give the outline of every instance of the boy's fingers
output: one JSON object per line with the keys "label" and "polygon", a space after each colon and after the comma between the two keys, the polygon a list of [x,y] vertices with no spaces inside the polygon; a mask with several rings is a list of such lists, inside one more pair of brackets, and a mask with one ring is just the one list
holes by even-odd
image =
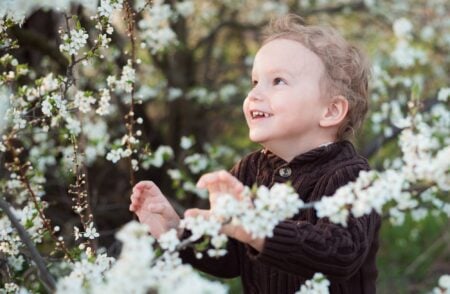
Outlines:
{"label": "boy's fingers", "polygon": [[137,210],[139,206],[133,203],[131,203],[129,207],[129,210],[133,212],[137,211]]}
{"label": "boy's fingers", "polygon": [[184,214],[185,217],[193,217],[202,216],[206,219],[209,218],[210,214],[210,210],[207,210],[194,208],[192,209],[187,209]]}
{"label": "boy's fingers", "polygon": [[218,185],[217,187],[218,177],[216,172],[212,173],[209,173],[202,176],[201,177],[197,183],[197,187],[199,188],[208,189],[210,193],[211,192],[215,192],[219,190],[219,189]]}
{"label": "boy's fingers", "polygon": [[230,194],[240,200],[243,198],[242,194],[244,190],[244,185],[235,177],[228,172],[224,170],[219,171],[206,174],[201,177],[200,178],[197,184],[197,188],[205,188],[209,190],[210,196],[210,201],[214,202],[216,197],[220,193],[225,193]]}
{"label": "boy's fingers", "polygon": [[133,193],[130,198],[132,203],[139,204],[141,204],[144,200],[145,196],[141,194],[143,193]]}
{"label": "boy's fingers", "polygon": [[141,181],[139,182],[133,187],[133,191],[137,190],[138,191],[142,191],[142,189],[146,186],[148,181]]}
{"label": "boy's fingers", "polygon": [[150,203],[148,206],[148,208],[150,211],[152,213],[164,215],[164,214],[167,210],[167,204],[163,203]]}
{"label": "boy's fingers", "polygon": [[133,205],[133,203],[135,204],[139,202],[140,200],[139,194],[133,193],[130,197],[131,202]]}
{"label": "boy's fingers", "polygon": [[216,184],[218,184],[222,182],[227,183],[229,182],[229,180],[234,178],[230,173],[224,170],[220,170],[222,171],[219,171],[208,173],[200,177],[199,181],[197,182],[197,186],[200,188],[205,188],[209,185]]}
{"label": "boy's fingers", "polygon": [[150,190],[156,187],[157,188],[156,184],[152,181],[141,181],[135,185],[133,189],[134,191],[135,189],[139,191],[146,190]]}

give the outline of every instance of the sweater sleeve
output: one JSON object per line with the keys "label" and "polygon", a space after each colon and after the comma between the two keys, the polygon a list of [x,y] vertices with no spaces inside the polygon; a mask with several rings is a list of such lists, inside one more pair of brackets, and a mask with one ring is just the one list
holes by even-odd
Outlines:
{"label": "sweater sleeve", "polygon": [[197,259],[194,251],[191,247],[180,251],[180,257],[184,263],[189,263],[195,268],[203,272],[222,278],[232,278],[236,277],[240,275],[239,262],[239,245],[237,240],[229,238],[226,246],[227,254],[221,257],[210,257],[204,252],[202,259]]}
{"label": "sweater sleeve", "polygon": [[[232,238],[229,238],[226,246],[227,253],[225,256],[219,257],[210,257],[203,253],[203,258],[199,259],[196,258],[194,250],[192,248],[188,248],[180,252],[180,257],[184,263],[188,263],[197,269],[212,275],[222,278],[233,278],[240,275],[240,265],[241,261],[240,258],[246,253],[242,243]],[[246,171],[249,169],[248,164],[253,161],[249,159],[249,155],[236,164],[230,171],[231,174],[236,177],[243,183],[249,177],[249,173]],[[191,233],[186,230],[184,237],[185,239]]]}
{"label": "sweater sleeve", "polygon": [[[265,239],[263,250],[259,252],[247,245],[247,252],[250,258],[287,272],[305,277],[311,277],[316,271],[324,274],[330,279],[338,281],[346,280],[355,274],[364,262],[374,241],[378,242],[377,237],[380,224],[380,216],[374,212],[359,218],[349,216],[347,227],[331,223],[327,218],[319,219],[315,224],[305,221],[286,220],[280,223],[275,227],[273,237]],[[321,186],[317,192],[321,195],[332,195],[337,188],[357,178],[359,171],[363,169],[360,165],[344,167],[333,173]]]}

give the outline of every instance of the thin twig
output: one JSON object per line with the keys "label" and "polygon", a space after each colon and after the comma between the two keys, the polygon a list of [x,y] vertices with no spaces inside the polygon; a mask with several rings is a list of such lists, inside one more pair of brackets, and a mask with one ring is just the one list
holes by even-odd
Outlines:
{"label": "thin twig", "polygon": [[[136,67],[136,48],[135,25],[135,18],[134,20],[136,14],[133,9],[132,5],[127,1],[125,1],[124,6],[125,6],[125,10],[127,26],[127,33],[129,37],[131,45],[131,66],[134,70]],[[130,96],[130,109],[128,113],[125,117],[126,123],[126,127],[128,131],[127,149],[132,150],[130,138],[132,138],[134,132],[133,128],[135,120],[134,105],[135,101],[134,97],[135,93],[135,83],[133,80]],[[133,157],[133,152],[129,157],[130,179],[130,185],[134,187],[135,181],[136,182],[132,163]]]}
{"label": "thin twig", "polygon": [[73,262],[73,259],[70,253],[66,247],[63,240],[59,240],[55,235],[49,220],[46,217],[42,209],[39,204],[38,198],[33,190],[29,181],[26,174],[29,167],[31,167],[31,163],[29,162],[21,164],[19,157],[22,148],[13,148],[11,141],[11,136],[5,140],[8,151],[10,151],[13,158],[11,165],[16,171],[18,173],[20,182],[23,184],[29,195],[36,209],[44,227],[48,232],[56,244],[59,245],[62,250],[68,259]]}

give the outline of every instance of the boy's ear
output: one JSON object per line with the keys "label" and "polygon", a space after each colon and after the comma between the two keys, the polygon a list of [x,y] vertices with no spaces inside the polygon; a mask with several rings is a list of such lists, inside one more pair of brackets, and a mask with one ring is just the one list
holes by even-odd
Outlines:
{"label": "boy's ear", "polygon": [[328,103],[324,113],[319,122],[320,127],[330,127],[339,125],[345,118],[347,114],[348,110],[348,101],[343,95],[339,95],[331,98],[331,99]]}

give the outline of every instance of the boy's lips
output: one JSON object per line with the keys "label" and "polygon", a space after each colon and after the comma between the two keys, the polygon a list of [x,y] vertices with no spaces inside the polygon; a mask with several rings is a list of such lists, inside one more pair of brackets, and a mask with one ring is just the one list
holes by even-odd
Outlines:
{"label": "boy's lips", "polygon": [[249,111],[251,119],[256,119],[267,118],[273,116],[273,114],[259,110],[251,110]]}

